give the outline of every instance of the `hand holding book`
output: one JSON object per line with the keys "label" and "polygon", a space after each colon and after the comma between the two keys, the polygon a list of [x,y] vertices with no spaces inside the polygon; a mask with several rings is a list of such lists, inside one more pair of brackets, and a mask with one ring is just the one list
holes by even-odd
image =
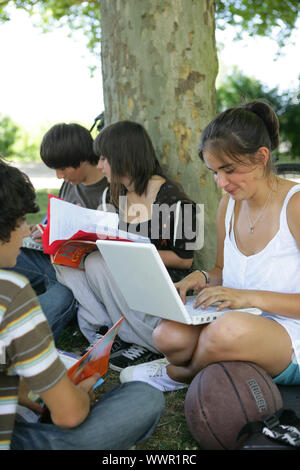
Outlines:
{"label": "hand holding book", "polygon": [[118,229],[119,221],[119,217],[117,213],[89,209],[66,202],[52,195],[49,195],[48,216],[48,224],[42,236],[43,247],[45,253],[50,254],[52,263],[59,264],[80,269],[84,268],[83,263],[84,257],[89,253],[97,249],[95,242],[99,239],[117,240],[141,242],[145,243],[150,241],[149,239],[136,234],[123,231]]}

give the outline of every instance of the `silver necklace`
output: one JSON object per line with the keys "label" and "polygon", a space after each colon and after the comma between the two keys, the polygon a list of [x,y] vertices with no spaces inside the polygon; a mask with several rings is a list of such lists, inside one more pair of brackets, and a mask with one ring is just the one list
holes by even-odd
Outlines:
{"label": "silver necklace", "polygon": [[253,222],[251,221],[249,207],[247,203],[247,213],[249,224],[249,232],[252,233],[254,232],[254,228],[257,223],[261,217],[264,211],[265,210],[270,199],[274,184],[274,180],[271,188],[268,194],[267,198],[263,207]]}

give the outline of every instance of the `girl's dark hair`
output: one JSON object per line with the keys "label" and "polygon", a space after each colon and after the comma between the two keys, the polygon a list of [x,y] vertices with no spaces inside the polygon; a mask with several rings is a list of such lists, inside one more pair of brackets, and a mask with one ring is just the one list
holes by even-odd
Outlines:
{"label": "girl's dark hair", "polygon": [[43,161],[47,166],[53,169],[59,169],[69,167],[78,168],[83,161],[87,161],[93,165],[98,164],[98,159],[93,150],[93,139],[89,131],[84,127],[75,123],[67,124],[61,123],[55,125],[47,131],[42,140],[40,147],[40,154]]}
{"label": "girl's dark hair", "polygon": [[144,193],[147,187],[149,180],[154,174],[163,175],[162,170],[156,156],[154,148],[150,138],[147,132],[141,124],[125,120],[117,122],[106,127],[99,133],[94,142],[94,151],[98,157],[103,156],[108,160],[111,168],[111,183],[110,188],[111,198],[111,202],[118,207],[119,196],[126,193],[126,189],[120,182],[120,178],[126,176],[130,178],[135,187],[136,193],[140,195]]}
{"label": "girl's dark hair", "polygon": [[[221,155],[224,154],[228,156],[234,161],[241,163],[241,156],[247,157],[250,163],[257,163],[256,152],[260,147],[265,146],[270,152],[278,147],[279,143],[279,122],[276,113],[268,103],[262,100],[254,100],[254,101],[231,108],[230,108],[216,116],[204,130],[202,134],[199,149],[199,156],[203,161],[203,151],[208,148]],[[272,158],[269,158],[266,167],[266,173],[272,172]]]}
{"label": "girl's dark hair", "polygon": [[9,242],[11,234],[18,226],[20,222],[20,218],[24,217],[27,213],[33,213],[38,212],[39,208],[35,201],[36,194],[32,184],[27,175],[15,167],[11,166],[0,158],[0,239],[2,243]]}

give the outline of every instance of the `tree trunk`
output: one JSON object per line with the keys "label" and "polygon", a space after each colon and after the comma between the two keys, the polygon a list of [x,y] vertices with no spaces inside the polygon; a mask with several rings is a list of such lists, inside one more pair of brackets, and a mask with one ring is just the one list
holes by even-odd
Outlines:
{"label": "tree trunk", "polygon": [[200,250],[196,257],[196,266],[210,267],[215,263],[216,241],[215,216],[219,195],[212,178],[200,160],[197,153],[201,132],[215,114],[215,81],[218,67],[215,41],[214,0],[100,0],[102,28],[101,45],[105,116],[106,124],[124,119],[128,119],[141,123],[147,130],[152,139],[159,159],[170,177],[180,182],[189,196],[199,204],[204,204],[205,216],[204,248]]}

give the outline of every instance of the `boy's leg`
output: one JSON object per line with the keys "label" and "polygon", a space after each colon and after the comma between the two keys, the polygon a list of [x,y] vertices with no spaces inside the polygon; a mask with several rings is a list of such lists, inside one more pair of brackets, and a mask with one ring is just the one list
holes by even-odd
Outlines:
{"label": "boy's leg", "polygon": [[77,309],[78,307],[77,302],[73,295],[72,291],[65,286],[56,281],[51,280],[48,284],[46,290],[40,295],[38,297],[41,307],[47,319],[53,334],[54,340],[57,341],[61,335],[62,331],[72,320],[76,318]]}
{"label": "boy's leg", "polygon": [[53,333],[54,339],[58,339],[64,327],[76,316],[77,308],[77,303],[70,289],[58,282],[56,278],[56,273],[50,260],[49,256],[37,250],[22,248],[16,264],[12,270],[17,272],[27,277],[34,289],[42,287],[44,292],[37,297],[39,301]]}
{"label": "boy's leg", "polygon": [[96,330],[101,326],[105,325],[110,328],[112,324],[111,320],[104,305],[96,298],[87,281],[85,271],[80,270],[64,266],[56,265],[55,268],[57,279],[71,290],[79,305],[78,312],[78,323],[82,332],[91,344],[95,339]]}
{"label": "boy's leg", "polygon": [[88,418],[79,426],[72,429],[64,430],[52,424],[47,424],[16,422],[12,440],[11,448],[19,450],[23,449],[58,450],[125,450],[149,438],[155,429],[164,410],[164,398],[162,393],[147,384],[140,382],[130,382],[130,383],[119,386],[104,395],[92,408]]}
{"label": "boy's leg", "polygon": [[35,289],[43,287],[47,284],[49,278],[55,279],[55,272],[51,264],[49,255],[43,253],[43,252],[36,250],[24,248],[21,248],[21,251],[17,259],[16,265],[10,269],[27,277],[30,282],[32,287]]}

